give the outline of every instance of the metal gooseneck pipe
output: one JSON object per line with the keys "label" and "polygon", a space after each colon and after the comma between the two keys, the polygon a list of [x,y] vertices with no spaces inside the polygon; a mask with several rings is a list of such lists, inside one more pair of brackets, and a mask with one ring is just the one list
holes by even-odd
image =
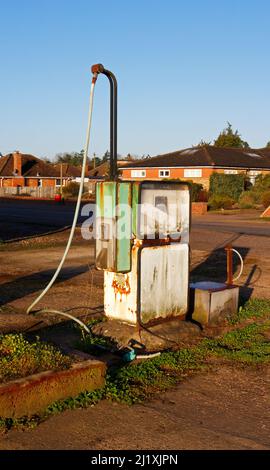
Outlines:
{"label": "metal gooseneck pipe", "polygon": [[98,74],[100,73],[106,75],[109,81],[110,85],[110,172],[109,176],[110,180],[116,180],[118,171],[117,166],[117,81],[115,75],[110,71],[104,68],[103,64],[96,64],[91,67],[92,74]]}

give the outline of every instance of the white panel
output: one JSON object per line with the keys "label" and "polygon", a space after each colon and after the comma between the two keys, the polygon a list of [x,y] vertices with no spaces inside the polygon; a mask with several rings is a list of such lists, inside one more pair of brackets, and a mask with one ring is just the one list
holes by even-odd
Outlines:
{"label": "white panel", "polygon": [[184,169],[184,177],[202,177],[202,169]]}
{"label": "white panel", "polygon": [[183,315],[187,312],[188,304],[189,257],[189,248],[187,244],[182,244],[177,243],[167,246],[151,247],[145,248],[141,251],[140,276],[140,285],[141,293],[140,297],[141,313],[141,319],[143,323],[147,323],[152,320],[159,318],[163,318]]}
{"label": "white panel", "polygon": [[146,175],[146,170],[131,170],[131,177],[136,177],[140,178],[141,177],[145,177]]}
{"label": "white panel", "polygon": [[238,174],[238,170],[232,169],[225,169],[224,172],[224,174],[230,175],[231,174]]}
{"label": "white panel", "polygon": [[[181,242],[188,242],[189,236],[190,198],[188,189],[164,189],[156,187],[154,188],[143,188],[141,195],[140,231],[141,236],[145,236],[150,239],[155,237],[155,233],[160,233],[164,236],[176,234],[181,235]],[[166,202],[166,207],[162,208],[162,201]]]}

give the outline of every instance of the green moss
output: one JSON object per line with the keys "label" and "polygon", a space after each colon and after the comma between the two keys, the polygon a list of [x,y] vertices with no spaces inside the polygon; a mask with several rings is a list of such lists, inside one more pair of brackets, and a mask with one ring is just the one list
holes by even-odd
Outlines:
{"label": "green moss", "polygon": [[0,383],[20,378],[36,373],[48,370],[61,370],[67,368],[71,365],[71,359],[63,354],[54,347],[46,343],[42,342],[37,337],[35,342],[30,342],[25,338],[23,334],[8,334],[6,335],[0,335]]}

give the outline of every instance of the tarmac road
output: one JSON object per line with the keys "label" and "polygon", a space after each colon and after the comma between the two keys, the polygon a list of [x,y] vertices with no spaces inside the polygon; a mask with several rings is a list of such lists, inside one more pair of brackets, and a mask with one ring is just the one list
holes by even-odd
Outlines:
{"label": "tarmac road", "polygon": [[[18,236],[25,236],[43,233],[52,230],[62,228],[71,224],[73,219],[75,204],[70,202],[63,204],[56,203],[55,201],[12,200],[0,199],[0,224],[8,224],[8,230],[4,230],[0,225],[0,237],[4,240]],[[258,211],[248,211],[250,212],[229,215],[215,214],[208,214],[204,216],[193,216],[192,221],[192,233],[206,231],[244,235],[250,235],[264,237],[270,237],[270,222],[265,222],[260,220]],[[88,217],[79,216],[79,224]],[[12,225],[17,228],[12,232]],[[85,202],[82,206],[86,206]],[[16,229],[18,234],[16,236]]]}

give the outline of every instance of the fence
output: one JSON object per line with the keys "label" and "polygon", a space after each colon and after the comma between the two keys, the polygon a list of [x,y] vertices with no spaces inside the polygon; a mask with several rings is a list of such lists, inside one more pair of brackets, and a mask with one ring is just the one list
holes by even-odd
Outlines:
{"label": "fence", "polygon": [[31,187],[17,186],[19,187],[4,187],[0,188],[0,197],[19,196],[23,196],[37,198],[54,198],[56,191],[57,190],[53,187],[39,187],[35,188]]}

